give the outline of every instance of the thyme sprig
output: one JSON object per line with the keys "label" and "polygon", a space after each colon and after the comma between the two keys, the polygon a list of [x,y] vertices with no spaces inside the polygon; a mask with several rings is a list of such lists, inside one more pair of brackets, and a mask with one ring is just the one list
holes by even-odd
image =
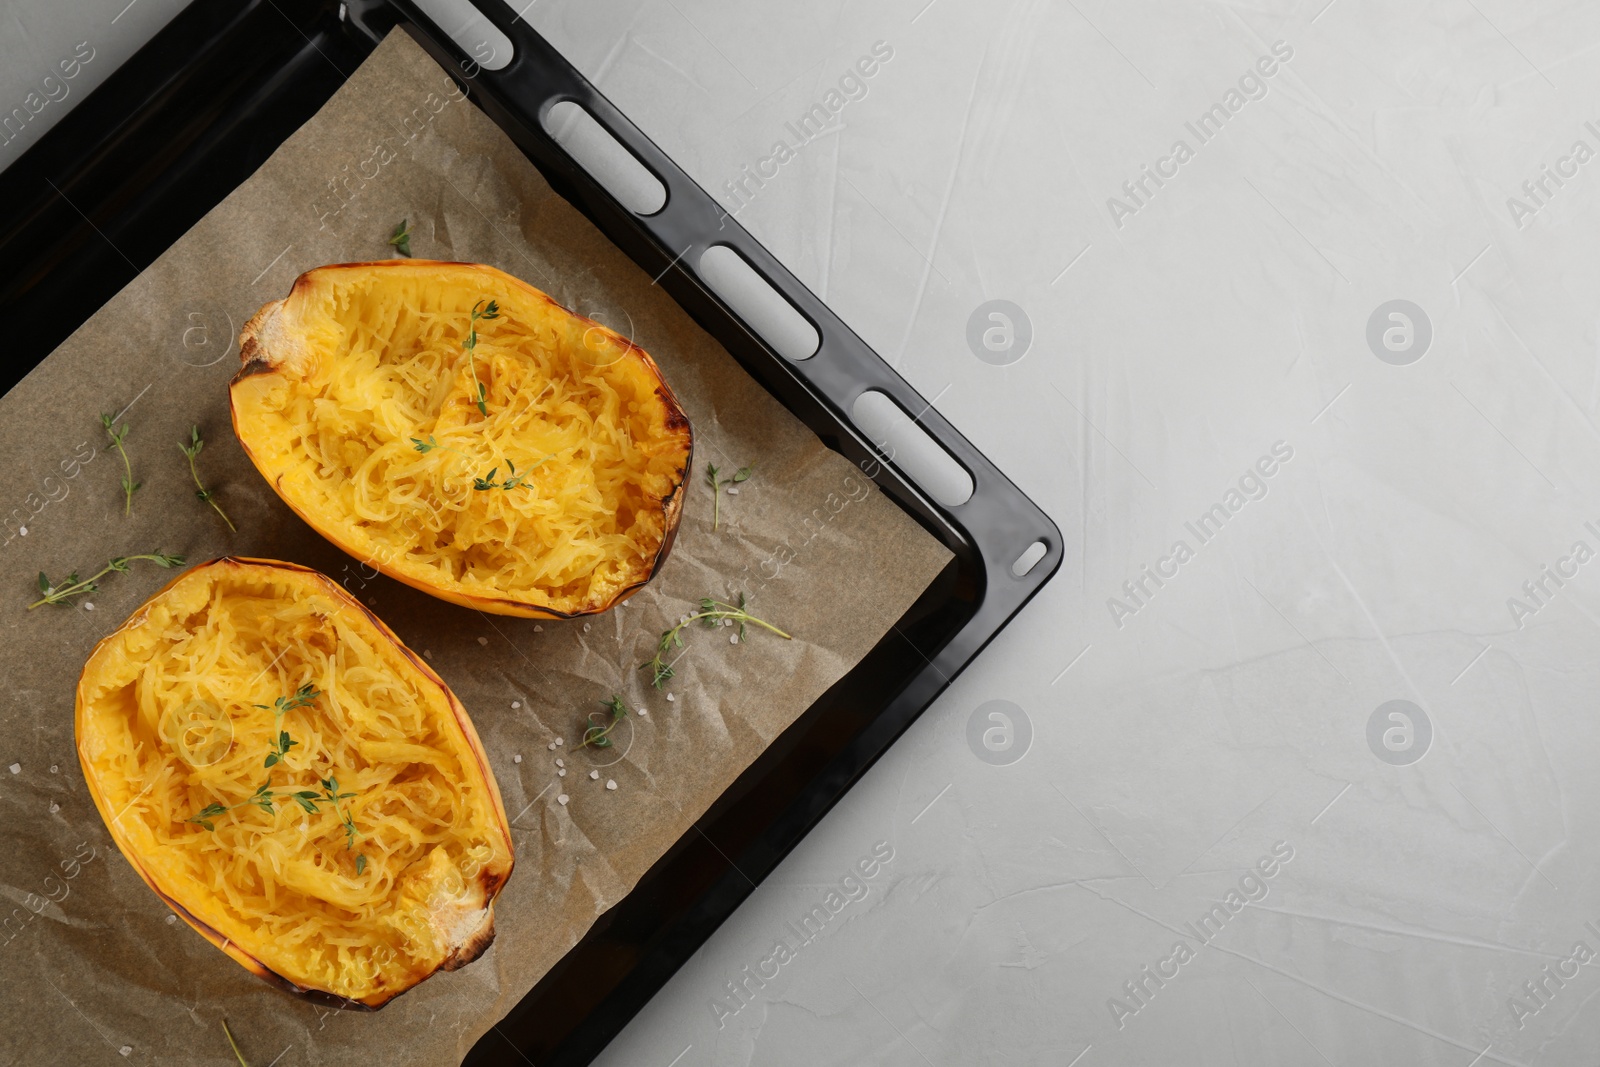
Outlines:
{"label": "thyme sprig", "polygon": [[196,488],[197,499],[213,508],[233,532],[237,532],[237,528],[216,500],[214,494],[205,488],[198,474],[196,460],[204,445],[198,426],[192,426],[190,443],[186,445],[180,442],[179,447],[186,456]]}
{"label": "thyme sprig", "polygon": [[718,530],[720,523],[720,500],[723,490],[729,486],[744,482],[751,477],[753,465],[740,468],[730,479],[719,479],[719,469],[716,465],[707,465],[706,479],[712,490],[714,498],[714,531]]}
{"label": "thyme sprig", "polygon": [[410,243],[411,228],[407,220],[403,219],[388,240],[388,244],[396,248],[403,257],[412,258]]}
{"label": "thyme sprig", "polygon": [[310,705],[322,696],[322,692],[316,689],[312,683],[305,683],[291,697],[279,697],[271,707],[264,705],[254,705],[263,709],[274,710],[275,714],[281,715],[291,710]]}
{"label": "thyme sprig", "polygon": [[215,831],[214,820],[228,811],[245,806],[257,806],[270,815],[274,812],[274,795],[271,791],[270,776],[249,798],[234,805],[209,804],[185,822],[198,825],[208,831]]}
{"label": "thyme sprig", "polygon": [[52,582],[42,570],[38,576],[38,587],[42,595],[40,599],[28,605],[28,611],[46,604],[65,604],[69,598],[98,591],[98,580],[111,573],[127,573],[131,562],[138,560],[149,560],[164,568],[184,565],[184,557],[157,553],[112,558],[102,569],[87,579],[80,579],[77,572],[73,572],[59,582]]}
{"label": "thyme sprig", "polygon": [[125,473],[121,483],[125,491],[125,517],[131,513],[131,500],[133,493],[143,484],[133,480],[130,461],[124,443],[129,427],[125,421],[119,428],[114,425],[115,419],[110,415],[102,413],[101,418],[102,425],[109,438],[111,444],[120,455],[124,465]]}
{"label": "thyme sprig", "polygon": [[666,682],[675,676],[674,668],[663,659],[666,654],[684,645],[682,630],[697,621],[708,628],[716,628],[726,621],[738,623],[738,639],[743,642],[747,625],[755,625],[768,630],[787,640],[793,639],[791,635],[773,625],[746,612],[746,598],[741,592],[736,605],[706,597],[700,600],[698,612],[687,617],[661,634],[655,656],[641,665],[641,670],[649,670],[652,674],[651,685],[660,690]]}
{"label": "thyme sprig", "polygon": [[481,299],[471,310],[469,324],[469,334],[462,344],[469,356],[473,380],[476,386],[476,403],[482,416],[487,416],[486,397],[486,386],[478,377],[475,351],[478,339],[476,324],[480,321],[494,320],[500,316],[497,302],[491,299],[486,302]]}
{"label": "thyme sprig", "polygon": [[223,1019],[222,1025],[230,1045],[241,1067],[250,1067],[239,1048],[231,1032],[225,1019]]}
{"label": "thyme sprig", "polygon": [[[330,805],[342,824],[346,838],[346,851],[352,849],[359,833],[347,806],[340,802],[358,795],[352,792],[340,792],[337,780],[332,774],[325,778],[317,778],[322,791],[306,789],[274,794],[270,776],[250,797],[234,805],[210,804],[185,821],[214,832],[216,817],[236,808],[253,805],[270,814],[274,814],[276,801],[295,802],[306,814],[316,814],[322,804]],[[311,683],[305,683],[291,695],[278,697],[272,705],[254,703],[253,707],[274,712],[273,738],[269,752],[263,761],[267,770],[286,760],[289,750],[299,744],[282,726],[282,718],[289,712],[312,704],[324,694]],[[357,875],[363,874],[368,861],[364,855],[358,854],[355,863]]]}
{"label": "thyme sprig", "polygon": [[498,466],[491,468],[487,475],[474,478],[474,489],[480,491],[496,489],[508,490],[527,484],[535,469],[552,457],[547,455],[535,463],[533,467],[519,474],[515,471],[514,463],[508,458],[504,460],[509,474],[505,479],[497,481]]}
{"label": "thyme sprig", "polygon": [[[331,777],[318,779],[323,791],[323,800],[331,805],[341,821],[346,835],[346,851],[352,849],[359,832],[353,822],[347,806],[341,806],[340,801],[358,795],[350,792],[340,793],[337,778]],[[364,859],[358,857],[358,873],[364,866]],[[296,795],[304,797],[304,793]]]}
{"label": "thyme sprig", "polygon": [[310,705],[322,696],[322,692],[316,689],[312,683],[306,683],[290,696],[277,698],[273,705],[255,704],[255,708],[274,711],[274,743],[271,751],[265,758],[263,767],[270,768],[286,758],[290,749],[298,744],[281,726],[284,715],[293,710]]}
{"label": "thyme sprig", "polygon": [[581,742],[575,747],[575,751],[586,747],[603,748],[611,748],[613,743],[609,735],[616,726],[629,712],[619,696],[613,694],[609,701],[600,702],[607,711],[589,713],[586,719],[589,725],[584,731]]}
{"label": "thyme sprig", "polygon": [[[264,768],[269,769],[286,759],[290,749],[298,744],[282,727],[282,718],[289,711],[311,704],[323,694],[311,683],[306,683],[290,696],[277,698],[273,705],[253,704],[257,709],[274,711],[273,745],[264,760]],[[212,803],[186,821],[199,825],[208,831],[215,830],[213,819],[230,810],[249,805],[257,806],[270,815],[275,812],[275,800],[284,799],[271,791],[271,775],[249,798],[231,806]]]}
{"label": "thyme sprig", "polygon": [[430,434],[426,441],[414,437],[410,438],[414,450],[422,454],[427,454],[436,450],[451,452],[457,455],[465,456],[460,451],[445,445],[438,443],[434,435]]}

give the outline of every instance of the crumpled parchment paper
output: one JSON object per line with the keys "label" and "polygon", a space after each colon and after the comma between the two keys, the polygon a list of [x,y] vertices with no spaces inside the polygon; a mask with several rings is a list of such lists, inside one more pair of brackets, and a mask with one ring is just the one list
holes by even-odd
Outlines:
{"label": "crumpled parchment paper", "polygon": [[[810,703],[865,655],[946,564],[949,553],[769,396],[657,286],[560,197],[455,83],[404,34],[395,33],[261,169],[98,312],[0,403],[0,655],[6,686],[0,735],[0,891],[7,897],[0,941],[0,1060],[14,1063],[219,1064],[231,1059],[220,1025],[225,1016],[252,1064],[453,1064],[527,991]],[[158,551],[183,554],[193,563],[229,553],[300,561],[340,580],[430,661],[464,701],[487,747],[513,826],[518,865],[497,906],[497,942],[483,958],[456,973],[437,975],[374,1015],[311,1006],[251,976],[173,917],[115,849],[87,794],[73,746],[73,686],[90,649],[174,574],[139,562],[72,606],[28,610],[39,574],[93,573],[110,557]],[[415,256],[489,263],[529,281],[568,306],[631,336],[658,360],[696,428],[696,468],[681,532],[669,563],[648,590],[590,622],[536,623],[462,610],[379,576],[316,536],[275,497],[233,440],[225,395],[243,321],[313,266],[394,255],[386,240],[404,218]],[[730,645],[730,631],[691,630],[667,698],[638,670],[661,631],[707,595],[723,598],[746,591],[753,611],[797,636],[789,643],[752,627],[747,643]],[[574,753],[584,714],[615,692],[646,713],[625,719],[612,752]],[[196,495],[182,453],[192,424],[206,437],[199,470],[240,529],[233,535]],[[723,528],[713,533],[706,463],[731,471],[753,463],[755,475],[722,500]],[[120,415],[137,489],[130,517],[123,517],[122,462],[100,427],[100,414]]]}

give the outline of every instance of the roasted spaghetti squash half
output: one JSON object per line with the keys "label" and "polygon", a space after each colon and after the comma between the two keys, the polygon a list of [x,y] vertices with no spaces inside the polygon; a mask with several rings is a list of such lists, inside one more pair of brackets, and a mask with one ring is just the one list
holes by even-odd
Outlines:
{"label": "roasted spaghetti squash half", "polygon": [[75,722],[78,753],[89,790],[117,846],[146,883],[187,923],[253,973],[314,999],[376,1008],[440,970],[453,970],[479,956],[493,939],[493,902],[513,867],[512,843],[498,788],[466,711],[441,679],[343,589],[314,570],[276,561],[224,558],[193,568],[151,599],[93,650],[78,685]]}
{"label": "roasted spaghetti squash half", "polygon": [[663,563],[674,539],[685,495],[692,447],[690,424],[649,354],[611,330],[567,311],[539,290],[489,266],[410,260],[325,266],[300,275],[287,298],[269,303],[245,325],[240,337],[242,365],[230,388],[234,428],[244,449],[284,502],[330,541],[389,576],[449,601],[491,613],[559,619],[604,611],[642,587]]}

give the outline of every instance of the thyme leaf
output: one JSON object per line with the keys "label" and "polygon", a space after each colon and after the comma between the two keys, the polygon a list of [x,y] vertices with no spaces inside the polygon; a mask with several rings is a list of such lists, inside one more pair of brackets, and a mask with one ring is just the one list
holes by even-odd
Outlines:
{"label": "thyme leaf", "polygon": [[125,517],[131,513],[131,499],[133,494],[143,484],[133,480],[130,462],[124,444],[129,428],[125,421],[119,428],[114,425],[115,419],[110,415],[102,413],[101,423],[111,443],[122,459],[125,471],[121,484],[125,492]]}
{"label": "thyme leaf", "polygon": [[534,470],[553,457],[553,453],[540,459],[530,468],[519,474],[516,470],[513,462],[508,458],[504,459],[508,472],[507,478],[497,481],[498,466],[491,468],[486,475],[474,478],[473,486],[476,491],[485,491],[495,489],[509,490],[528,483]]}
{"label": "thyme leaf", "polygon": [[486,302],[482,300],[478,301],[471,310],[469,322],[469,332],[462,345],[469,355],[472,377],[476,390],[476,403],[482,416],[487,417],[486,396],[486,386],[478,377],[475,350],[478,342],[477,325],[479,321],[493,320],[499,318],[500,314],[497,302],[491,299]]}
{"label": "thyme leaf", "polygon": [[388,244],[396,248],[403,257],[412,258],[410,243],[411,228],[407,220],[403,219],[388,240]]}
{"label": "thyme leaf", "polygon": [[586,718],[587,726],[584,731],[582,739],[574,750],[590,747],[599,748],[611,748],[613,743],[609,735],[619,722],[628,715],[626,706],[618,695],[613,694],[610,700],[600,702],[606,711],[589,713]]}
{"label": "thyme leaf", "polygon": [[642,664],[640,669],[651,671],[651,685],[658,690],[676,675],[673,666],[664,659],[669,652],[684,645],[682,630],[697,622],[708,628],[718,628],[725,621],[739,624],[739,641],[743,641],[747,624],[759,626],[787,640],[793,639],[791,635],[771,624],[748,613],[745,596],[741,592],[735,605],[708,597],[701,598],[698,610],[661,634],[654,657]]}
{"label": "thyme leaf", "polygon": [[237,532],[237,528],[216,500],[214,494],[205,488],[198,474],[196,460],[203,447],[204,443],[197,425],[192,426],[190,444],[179,443],[180,450],[186,455],[193,480],[196,486],[196,498],[213,508],[233,532]]}
{"label": "thyme leaf", "polygon": [[712,490],[714,499],[713,526],[714,533],[720,527],[720,501],[722,493],[726,488],[748,480],[753,473],[753,465],[740,468],[728,479],[720,479],[718,466],[707,464],[706,479]]}
{"label": "thyme leaf", "polygon": [[38,586],[42,595],[40,599],[28,605],[28,611],[46,604],[64,604],[72,597],[93,593],[98,590],[98,580],[111,573],[127,573],[131,562],[137,560],[149,560],[164,568],[184,565],[183,556],[155,553],[113,558],[98,572],[87,579],[80,579],[76,570],[59,582],[52,582],[43,571],[38,574]]}

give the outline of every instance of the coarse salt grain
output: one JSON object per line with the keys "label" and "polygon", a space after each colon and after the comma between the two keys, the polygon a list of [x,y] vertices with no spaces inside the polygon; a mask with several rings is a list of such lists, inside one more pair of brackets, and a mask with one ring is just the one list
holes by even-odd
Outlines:
{"label": "coarse salt grain", "polygon": [[534,628],[534,632],[543,632],[543,626],[536,624]]}
{"label": "coarse salt grain", "polygon": [[177,921],[177,916],[170,914],[166,918],[166,923],[170,925]]}
{"label": "coarse salt grain", "polygon": [[85,610],[90,611],[94,610],[95,606],[93,602],[89,602],[85,601],[83,606]]}
{"label": "coarse salt grain", "polygon": [[564,746],[564,738],[558,737],[554,742],[556,746]]}
{"label": "coarse salt grain", "polygon": [[61,806],[56,802],[52,801],[49,810],[51,813],[55,813],[59,811]]}
{"label": "coarse salt grain", "polygon": [[648,717],[648,711],[642,706],[635,709],[637,715],[644,717]]}
{"label": "coarse salt grain", "polygon": [[20,763],[14,763],[9,766],[10,771],[13,775],[20,774],[21,768],[22,770]]}
{"label": "coarse salt grain", "polygon": [[590,632],[591,627],[590,623],[585,622],[582,628],[584,633]]}
{"label": "coarse salt grain", "polygon": [[513,763],[520,764],[522,761],[522,756],[519,754],[514,754],[513,759]]}
{"label": "coarse salt grain", "polygon": [[558,767],[564,766],[564,759],[558,757],[555,762]]}
{"label": "coarse salt grain", "polygon": [[521,702],[518,700],[513,700],[510,705],[512,709],[519,709],[521,706]]}
{"label": "coarse salt grain", "polygon": [[133,1050],[132,1046],[124,1045],[118,1050],[120,1055],[127,1057],[131,1054]]}
{"label": "coarse salt grain", "polygon": [[611,790],[617,790],[617,783],[613,780],[608,779],[606,783],[606,789]]}
{"label": "coarse salt grain", "polygon": [[554,751],[557,747],[555,742],[552,742],[547,745],[548,750]]}
{"label": "coarse salt grain", "polygon": [[487,646],[488,642],[488,638],[480,635],[477,639],[480,646]]}
{"label": "coarse salt grain", "polygon": [[729,640],[730,644],[737,645],[739,642],[738,634],[730,635]]}
{"label": "coarse salt grain", "polygon": [[668,702],[675,702],[675,694],[668,693],[666,697]]}
{"label": "coarse salt grain", "polygon": [[432,658],[433,656],[431,649],[425,649],[423,654],[427,658]]}
{"label": "coarse salt grain", "polygon": [[59,773],[59,769],[58,765],[51,765],[50,769],[50,773],[54,774]]}
{"label": "coarse salt grain", "polygon": [[22,536],[27,536],[28,530],[26,526],[19,527],[19,534]]}
{"label": "coarse salt grain", "polygon": [[731,495],[738,495],[739,491],[738,487],[731,487],[726,491]]}
{"label": "coarse salt grain", "polygon": [[598,780],[599,775],[597,770],[591,770],[590,775],[591,780]]}
{"label": "coarse salt grain", "polygon": [[569,800],[569,796],[565,793],[558,795],[557,800],[559,804],[566,805]]}
{"label": "coarse salt grain", "polygon": [[567,772],[565,768],[558,768],[557,773],[559,777],[565,777]]}

